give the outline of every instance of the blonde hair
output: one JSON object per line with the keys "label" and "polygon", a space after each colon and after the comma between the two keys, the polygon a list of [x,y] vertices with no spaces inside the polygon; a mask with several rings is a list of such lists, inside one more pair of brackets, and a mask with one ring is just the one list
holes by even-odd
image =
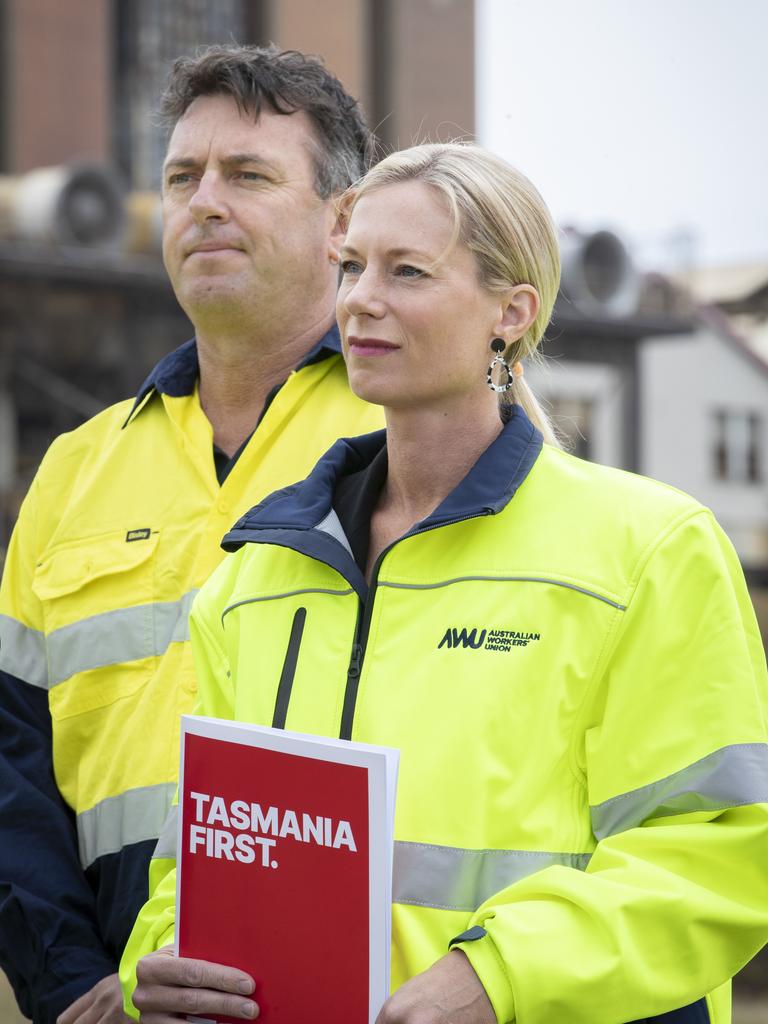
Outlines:
{"label": "blonde hair", "polygon": [[[476,145],[456,142],[420,145],[391,154],[370,170],[342,198],[342,208],[347,218],[357,201],[365,194],[392,184],[418,180],[437,189],[446,199],[454,221],[454,243],[459,240],[475,255],[481,284],[490,291],[504,291],[515,285],[526,283],[535,288],[541,301],[538,315],[526,334],[508,346],[505,357],[511,365],[526,357],[535,357],[552,313],[560,282],[560,256],[555,225],[540,193],[524,175],[496,155]],[[501,399],[501,403],[517,402],[539,429],[548,443],[559,446],[554,429],[523,376],[513,377],[513,385]]]}

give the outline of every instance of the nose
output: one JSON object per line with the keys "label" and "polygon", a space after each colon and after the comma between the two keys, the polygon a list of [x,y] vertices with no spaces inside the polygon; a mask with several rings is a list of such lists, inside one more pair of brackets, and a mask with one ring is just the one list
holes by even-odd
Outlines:
{"label": "nose", "polygon": [[224,183],[219,175],[214,171],[205,171],[199,181],[198,185],[189,201],[189,210],[197,224],[201,225],[210,220],[224,221],[228,219],[229,213],[224,194]]}
{"label": "nose", "polygon": [[353,277],[344,278],[340,292],[341,303],[349,316],[370,316],[377,319],[383,317],[385,309],[377,279],[372,269],[369,267]]}

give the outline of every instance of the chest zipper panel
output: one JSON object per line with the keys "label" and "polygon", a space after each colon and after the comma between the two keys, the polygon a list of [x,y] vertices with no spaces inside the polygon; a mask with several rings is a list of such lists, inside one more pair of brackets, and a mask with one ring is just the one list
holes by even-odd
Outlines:
{"label": "chest zipper panel", "polygon": [[365,601],[360,601],[346,684],[339,735],[341,739],[351,740],[359,685],[366,649],[376,592],[378,576],[382,560],[397,543],[408,538],[445,526],[493,514],[494,510],[486,507],[481,512],[442,521],[420,529],[410,531],[385,548],[378,557],[374,565],[370,583]]}
{"label": "chest zipper panel", "polygon": [[278,687],[272,723],[273,728],[284,729],[295,675],[299,651],[305,625],[307,612],[306,607],[299,607],[295,612],[291,628],[288,644]]}

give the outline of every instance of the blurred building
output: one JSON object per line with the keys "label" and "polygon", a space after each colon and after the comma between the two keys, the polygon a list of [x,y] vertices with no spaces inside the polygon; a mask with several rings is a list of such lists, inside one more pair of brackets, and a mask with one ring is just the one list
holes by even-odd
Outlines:
{"label": "blurred building", "polygon": [[688,491],[712,509],[733,542],[745,570],[764,640],[768,646],[768,263],[695,269],[668,285],[687,294],[695,309],[693,332],[684,338],[657,338],[643,346],[641,357],[641,388],[645,410],[641,463],[643,471]]}
{"label": "blurred building", "polygon": [[[267,42],[317,53],[361,101],[385,148],[407,145],[417,139],[471,137],[474,129],[474,0],[135,0],[0,0],[0,419],[0,559],[22,496],[48,443],[107,404],[134,392],[155,360],[191,333],[168,285],[159,256],[160,229],[157,188],[166,139],[153,113],[171,60],[208,42]],[[648,339],[657,338],[652,352],[694,352],[692,303],[665,279],[636,273],[620,241],[606,231],[586,236],[567,229],[563,235],[563,284],[545,346],[546,369],[530,368],[529,377],[578,455],[689,485],[685,473],[649,457],[659,423],[651,390],[665,375],[645,373],[642,360]],[[759,301],[759,284],[738,294]],[[734,431],[724,409],[723,431],[730,438]],[[686,382],[670,376],[670,386],[685,388]]]}
{"label": "blurred building", "polygon": [[228,42],[274,43],[320,55],[364,107],[384,146],[406,145],[416,138],[471,136],[474,128],[474,1],[463,0],[159,0],[0,0],[0,561],[20,502],[46,446],[60,432],[74,427],[103,406],[135,391],[156,359],[190,335],[190,327],[171,293],[159,258],[159,213],[156,193],[166,140],[154,112],[171,60],[204,44]]}
{"label": "blurred building", "polygon": [[542,349],[545,361],[526,370],[527,379],[544,402],[567,448],[580,457],[637,472],[642,471],[641,445],[647,408],[643,400],[640,359],[645,341],[659,336],[669,339],[688,336],[692,329],[692,306],[685,296],[656,275],[642,274],[634,265],[621,239],[607,230],[584,235],[571,227],[561,233],[562,278],[560,292]]}
{"label": "blurred building", "polygon": [[768,585],[768,362],[735,332],[724,315],[711,307],[699,307],[695,319],[695,331],[683,338],[658,338],[644,345],[641,356],[641,388],[645,408],[642,459],[643,471],[688,491],[713,510],[734,544],[752,581]]}

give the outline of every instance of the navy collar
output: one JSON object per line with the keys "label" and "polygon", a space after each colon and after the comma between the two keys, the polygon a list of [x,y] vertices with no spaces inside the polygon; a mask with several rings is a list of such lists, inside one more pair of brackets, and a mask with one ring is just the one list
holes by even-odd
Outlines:
{"label": "navy collar", "polygon": [[[369,466],[387,442],[384,430],[358,437],[338,440],[321,459],[306,479],[272,494],[244,515],[221,542],[225,551],[234,551],[249,542],[269,542],[306,551],[339,569],[338,549],[344,553],[348,579],[351,557],[339,539],[334,539],[327,530],[320,536],[323,526],[333,513],[333,497],[338,479]],[[520,406],[514,406],[510,417],[497,438],[483,453],[461,482],[428,517],[416,524],[409,533],[419,532],[456,521],[500,512],[510,501],[530,471],[542,448],[542,434],[530,421]]]}
{"label": "navy collar", "polygon": [[[182,397],[192,394],[199,376],[199,364],[196,341],[194,338],[186,342],[159,361],[139,389],[133,407],[123,426],[127,426],[147,397],[152,393],[166,394],[172,397]],[[334,324],[329,330],[308,352],[296,369],[301,369],[335,354],[341,354],[341,345],[338,327]]]}

